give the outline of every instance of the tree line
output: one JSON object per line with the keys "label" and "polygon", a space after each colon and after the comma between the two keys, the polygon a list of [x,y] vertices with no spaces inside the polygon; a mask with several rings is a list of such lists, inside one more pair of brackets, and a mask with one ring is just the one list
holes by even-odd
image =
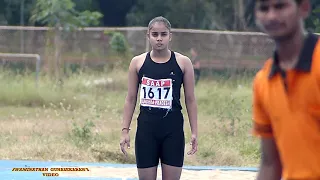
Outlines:
{"label": "tree line", "polygon": [[[47,26],[49,21],[43,21],[43,16],[51,16],[51,23],[58,23],[61,18],[65,21],[71,21],[73,17],[79,14],[73,12],[82,12],[82,18],[90,19],[98,22],[88,24],[84,23],[83,26],[102,26],[113,27],[136,26],[147,26],[148,22],[154,17],[160,15],[164,16],[170,20],[174,28],[183,28],[219,30],[248,31],[255,31],[256,27],[253,14],[254,4],[254,0],[162,0],[155,0],[151,1],[145,0],[50,0],[45,6],[38,6],[42,3],[46,4],[43,0],[0,0],[0,25],[6,25]],[[317,31],[319,27],[319,16],[320,0],[311,0],[312,6],[314,10],[306,22],[306,26],[311,30]],[[51,14],[53,8],[56,12],[55,15]],[[60,17],[55,17],[56,14]],[[59,13],[60,7],[62,9]]]}

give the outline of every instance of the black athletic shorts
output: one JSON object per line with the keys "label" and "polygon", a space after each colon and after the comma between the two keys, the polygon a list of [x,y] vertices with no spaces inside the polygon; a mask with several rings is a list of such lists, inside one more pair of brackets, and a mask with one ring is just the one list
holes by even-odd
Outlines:
{"label": "black athletic shorts", "polygon": [[169,113],[164,117],[165,113],[156,114],[152,114],[148,112],[141,111],[138,117],[138,126],[136,134],[135,143],[135,152],[136,158],[137,168],[147,168],[151,167],[158,166],[160,160],[164,164],[177,167],[182,167],[184,160],[185,140],[183,126],[184,120],[183,115],[181,111],[173,111]]}

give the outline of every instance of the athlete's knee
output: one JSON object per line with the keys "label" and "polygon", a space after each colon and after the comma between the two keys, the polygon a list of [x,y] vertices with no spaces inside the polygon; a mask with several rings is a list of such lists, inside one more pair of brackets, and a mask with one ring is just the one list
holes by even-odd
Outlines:
{"label": "athlete's knee", "polygon": [[141,175],[139,173],[139,180],[156,180],[157,179],[156,175],[155,177],[147,175],[143,175],[145,174]]}
{"label": "athlete's knee", "polygon": [[157,176],[157,166],[153,167],[147,168],[138,168],[138,172],[139,180],[156,180]]}
{"label": "athlete's knee", "polygon": [[173,166],[162,163],[162,180],[179,180],[181,176],[182,168],[182,167]]}

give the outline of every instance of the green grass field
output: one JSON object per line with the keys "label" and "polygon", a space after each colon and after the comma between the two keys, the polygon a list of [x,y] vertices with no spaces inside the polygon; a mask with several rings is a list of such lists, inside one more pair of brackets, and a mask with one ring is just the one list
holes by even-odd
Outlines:
{"label": "green grass field", "polygon": [[[134,139],[138,107],[132,121],[130,158],[126,160],[122,156],[119,146],[120,135],[123,106],[127,88],[127,72],[119,70],[101,73],[85,73],[75,74],[65,79],[62,87],[56,85],[47,76],[40,76],[39,88],[35,88],[34,74],[17,75],[1,70],[0,78],[0,159],[9,159],[47,160],[56,161],[76,161],[122,163],[135,163],[134,152]],[[260,157],[258,140],[250,136],[251,122],[251,86],[252,76],[241,76],[227,80],[217,77],[202,79],[196,87],[196,95],[198,104],[199,144],[199,150],[195,156],[186,156],[186,165],[215,165],[238,166],[257,166]],[[186,141],[190,140],[190,128],[185,106],[184,107]],[[97,85],[97,79],[104,79],[104,85]],[[186,152],[190,149],[189,142],[186,143]],[[181,100],[184,106],[183,92]]]}

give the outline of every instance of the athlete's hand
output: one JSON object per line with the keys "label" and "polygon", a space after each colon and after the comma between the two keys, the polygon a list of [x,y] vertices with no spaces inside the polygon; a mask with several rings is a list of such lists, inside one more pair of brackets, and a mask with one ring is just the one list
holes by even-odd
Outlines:
{"label": "athlete's hand", "polygon": [[192,149],[186,154],[191,155],[192,155],[196,153],[198,149],[198,143],[196,135],[192,135],[190,144],[192,147]]}
{"label": "athlete's hand", "polygon": [[121,137],[120,144],[121,150],[126,157],[127,159],[128,155],[126,151],[126,147],[125,149],[126,145],[129,150],[130,146],[130,141],[129,132],[125,131],[123,131]]}

